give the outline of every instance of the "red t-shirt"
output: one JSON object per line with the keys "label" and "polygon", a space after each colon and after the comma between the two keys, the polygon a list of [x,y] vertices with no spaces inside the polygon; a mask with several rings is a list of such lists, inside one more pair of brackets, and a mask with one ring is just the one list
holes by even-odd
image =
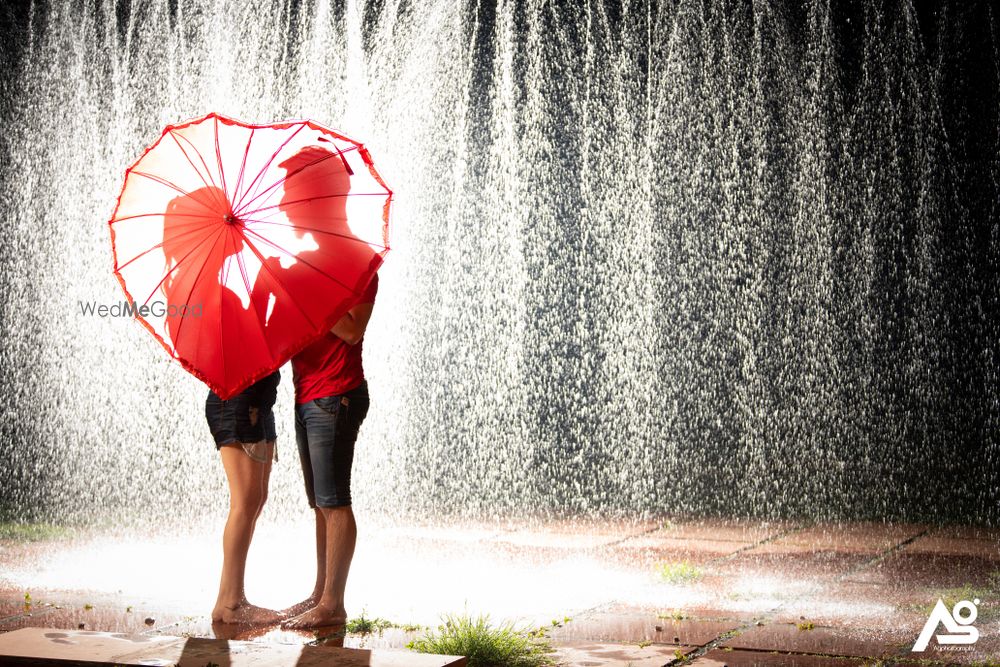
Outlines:
{"label": "red t-shirt", "polygon": [[[304,349],[292,358],[293,382],[295,388],[296,402],[300,404],[319,398],[343,394],[361,384],[364,379],[362,364],[362,348],[363,338],[355,345],[348,344],[331,332],[327,332],[325,336]],[[378,285],[378,275],[376,274],[355,305],[369,303],[374,303]]]}

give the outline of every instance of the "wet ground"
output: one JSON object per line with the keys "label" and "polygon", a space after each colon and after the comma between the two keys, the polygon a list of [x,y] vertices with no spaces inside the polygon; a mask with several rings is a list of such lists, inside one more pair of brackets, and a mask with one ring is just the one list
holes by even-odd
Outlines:
{"label": "wet ground", "polygon": [[[388,620],[393,626],[368,634],[350,633],[342,641],[347,648],[400,649],[447,613],[489,614],[494,621],[510,620],[526,628],[546,627],[559,664],[570,666],[631,665],[815,665],[1000,664],[1000,530],[965,526],[776,523],[677,519],[621,523],[573,522],[434,525],[402,528],[362,524],[346,600],[351,616]],[[212,626],[207,616],[214,599],[220,561],[218,533],[211,527],[164,536],[90,530],[0,539],[0,632],[30,627],[251,641],[278,646],[315,643],[314,633]],[[314,568],[309,525],[260,527],[252,548],[247,573],[248,597],[257,603],[278,608],[294,603],[310,589]],[[939,624],[925,651],[912,650],[939,598],[950,613],[963,599],[973,603],[977,616],[970,624],[980,635],[973,644],[946,644],[952,631]],[[968,621],[970,607],[966,604],[958,621]]]}

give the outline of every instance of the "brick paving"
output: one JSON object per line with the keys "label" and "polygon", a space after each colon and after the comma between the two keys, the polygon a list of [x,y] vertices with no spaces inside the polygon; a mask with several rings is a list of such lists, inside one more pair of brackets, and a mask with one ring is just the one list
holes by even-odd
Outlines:
{"label": "brick paving", "polygon": [[[684,665],[973,665],[1000,664],[1000,530],[983,527],[866,523],[831,524],[675,519],[631,522],[529,522],[380,529],[361,535],[347,601],[363,596],[365,613],[403,624],[430,625],[441,612],[486,611],[496,620],[512,618],[526,626],[546,625],[559,664],[569,667]],[[177,596],[109,590],[115,572],[102,574],[103,588],[88,588],[88,571],[79,571],[77,587],[53,586],[51,560],[65,550],[69,562],[87,563],[88,545],[66,540],[23,542],[0,540],[0,633],[27,627],[245,641],[282,647],[317,643],[315,635],[272,628],[213,627],[205,615],[211,602],[204,593],[217,570],[211,565],[201,590]],[[972,645],[942,645],[933,638],[925,652],[910,651],[938,598],[950,606],[963,599],[978,599],[978,640]],[[346,648],[402,650],[420,632],[396,627],[371,635],[349,635],[339,640]],[[260,568],[277,578],[281,572],[272,561]],[[179,576],[164,565],[151,577]],[[308,581],[308,573],[300,574],[292,587]]]}

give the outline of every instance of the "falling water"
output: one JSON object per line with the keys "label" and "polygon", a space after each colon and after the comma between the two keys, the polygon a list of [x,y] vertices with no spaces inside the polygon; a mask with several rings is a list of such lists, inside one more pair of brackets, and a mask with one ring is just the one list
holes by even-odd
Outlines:
{"label": "falling water", "polygon": [[[11,13],[3,114],[2,367],[0,500],[7,515],[117,518],[186,517],[224,509],[225,483],[202,415],[205,390],[132,321],[84,316],[78,303],[119,301],[106,226],[124,171],[165,124],[215,111],[250,121],[311,117],[365,141],[397,196],[390,252],[364,350],[373,408],[361,434],[355,464],[356,505],[368,513],[478,516],[688,513],[768,516],[937,518],[1000,521],[1000,403],[998,299],[1000,140],[995,123],[997,76],[995,20],[988,7],[920,16],[909,1],[865,3],[856,17],[838,16],[828,0],[788,3],[726,0],[614,2],[396,0],[41,2]],[[286,368],[278,405],[280,457],[271,493],[279,512],[303,512],[295,459],[290,372]],[[982,86],[983,107],[966,111],[950,92],[964,84]],[[971,84],[960,56],[967,40],[986,53]]]}

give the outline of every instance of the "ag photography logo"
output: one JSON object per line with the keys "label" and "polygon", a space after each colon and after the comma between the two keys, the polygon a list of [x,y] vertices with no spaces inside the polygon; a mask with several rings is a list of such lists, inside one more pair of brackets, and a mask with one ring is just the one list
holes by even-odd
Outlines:
{"label": "ag photography logo", "polygon": [[924,651],[927,647],[931,637],[940,625],[944,625],[948,633],[935,635],[938,643],[942,645],[971,645],[979,639],[979,630],[972,625],[978,616],[978,606],[981,601],[977,598],[971,601],[966,600],[958,601],[950,612],[940,597],[912,648],[913,652]]}

